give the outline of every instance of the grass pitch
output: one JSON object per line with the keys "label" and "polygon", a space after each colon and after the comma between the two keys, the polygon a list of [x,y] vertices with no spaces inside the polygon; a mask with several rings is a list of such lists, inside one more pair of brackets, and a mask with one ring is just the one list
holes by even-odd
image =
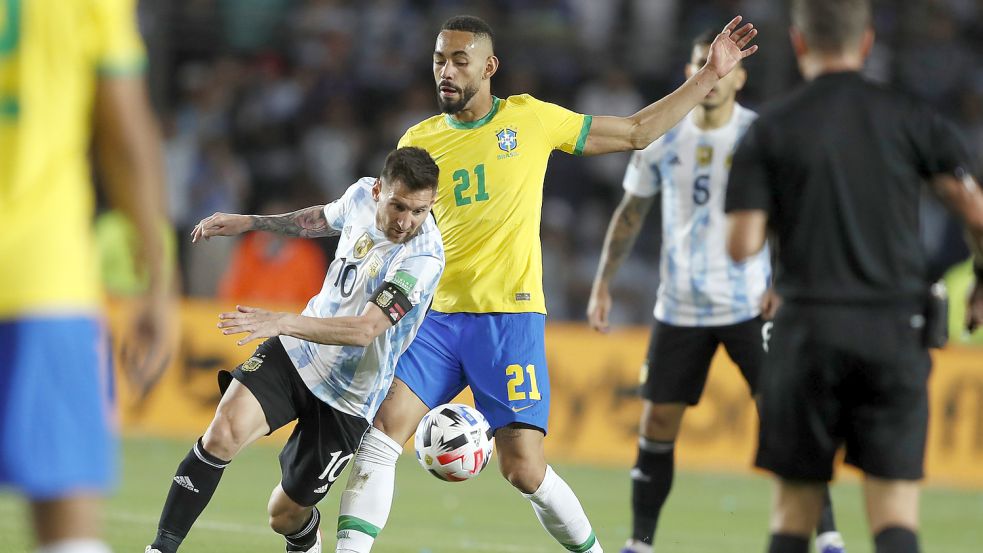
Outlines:
{"label": "grass pitch", "polygon": [[[441,482],[424,472],[410,455],[404,455],[399,462],[396,495],[390,522],[376,542],[375,552],[412,553],[492,552],[511,553],[563,552],[541,528],[528,503],[499,476],[494,461],[476,481],[454,484]],[[682,471],[678,474],[661,522],[655,549],[675,553],[752,553],[765,551],[771,485],[764,476],[710,475]],[[267,528],[265,508],[270,492],[278,481],[277,447],[260,443],[246,450],[228,467],[215,497],[181,548],[186,553],[253,553],[283,551],[283,540]],[[123,476],[118,490],[107,506],[107,536],[116,553],[142,553],[154,534],[159,513],[176,467],[193,441],[130,437],[123,442]],[[983,490],[927,489],[922,500],[923,523],[922,542],[925,551],[948,553],[979,553],[983,537]],[[554,468],[575,489],[607,551],[617,551],[630,530],[628,469],[559,465]],[[859,487],[855,482],[841,482],[832,489],[837,520],[851,553],[871,553]],[[22,502],[10,493],[0,494],[0,553],[30,552],[30,540]],[[347,477],[347,470],[321,505],[326,552],[334,550],[333,532],[340,494]]]}

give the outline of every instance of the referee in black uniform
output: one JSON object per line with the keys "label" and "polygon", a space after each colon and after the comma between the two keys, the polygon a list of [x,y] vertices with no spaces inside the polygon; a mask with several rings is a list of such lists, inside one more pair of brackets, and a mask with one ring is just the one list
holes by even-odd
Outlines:
{"label": "referee in black uniform", "polygon": [[770,228],[778,241],[777,291],[785,302],[777,314],[759,387],[761,428],[756,464],[778,475],[768,553],[805,553],[822,505],[824,484],[831,479],[835,452],[845,444],[847,462],[863,470],[869,522],[878,553],[917,553],[918,503],[928,419],[926,380],[930,371],[927,268],[919,237],[919,189],[926,181],[964,223],[973,248],[977,279],[970,301],[970,328],[983,323],[983,193],[968,172],[971,161],[952,128],[930,110],[866,80],[858,73],[874,41],[868,0],[793,0],[791,40],[807,85],[762,112],[735,153],[726,201],[729,225],[728,252],[739,261],[759,251]]}

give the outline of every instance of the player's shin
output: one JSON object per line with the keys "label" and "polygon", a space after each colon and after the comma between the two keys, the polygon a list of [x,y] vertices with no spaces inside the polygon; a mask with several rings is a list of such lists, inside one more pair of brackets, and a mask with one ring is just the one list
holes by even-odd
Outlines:
{"label": "player's shin", "polygon": [[212,497],[218,485],[225,468],[229,462],[218,458],[205,451],[200,438],[179,465],[174,477],[159,521],[157,535],[151,547],[163,553],[175,553],[192,526]]}
{"label": "player's shin", "polygon": [[570,487],[547,465],[546,474],[540,487],[533,494],[521,494],[531,501],[534,512],[547,532],[569,551],[588,553],[601,553],[603,550],[592,529],[589,521],[578,499]]}
{"label": "player's shin", "polygon": [[641,436],[638,443],[638,454],[636,463],[631,472],[632,484],[632,505],[633,523],[632,540],[650,545],[654,542],[654,535],[661,510],[670,492],[674,476],[674,442],[651,440]]}
{"label": "player's shin", "polygon": [[376,428],[370,427],[364,436],[355,458],[347,486],[342,495],[338,522],[337,553],[365,553],[370,551],[375,539],[387,521],[391,507],[395,482],[395,466],[402,449],[401,445]]}

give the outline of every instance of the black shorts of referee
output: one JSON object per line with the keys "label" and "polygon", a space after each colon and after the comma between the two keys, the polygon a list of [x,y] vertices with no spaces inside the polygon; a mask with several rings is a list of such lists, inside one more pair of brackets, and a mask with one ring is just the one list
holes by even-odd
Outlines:
{"label": "black shorts of referee", "polygon": [[836,452],[845,445],[845,461],[869,475],[883,479],[916,480],[922,478],[928,416],[927,382],[932,362],[922,340],[920,305],[853,306],[785,303],[775,319],[760,382],[759,406],[761,422],[756,465],[789,480],[830,481]]}

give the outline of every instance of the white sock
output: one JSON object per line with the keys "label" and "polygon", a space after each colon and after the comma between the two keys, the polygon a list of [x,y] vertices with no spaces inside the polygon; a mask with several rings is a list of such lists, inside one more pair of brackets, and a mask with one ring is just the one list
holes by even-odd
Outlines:
{"label": "white sock", "polygon": [[111,549],[104,542],[94,539],[70,539],[60,541],[37,549],[35,553],[111,553]]}
{"label": "white sock", "polygon": [[402,451],[402,446],[378,429],[371,426],[364,436],[356,455],[346,488],[342,494],[339,516],[336,553],[366,553],[370,551],[375,539],[387,521],[391,508],[395,479],[395,468],[398,457]]}
{"label": "white sock", "polygon": [[547,466],[545,477],[541,485],[533,494],[521,494],[530,500],[535,514],[549,534],[568,550],[580,553],[602,553],[602,548],[594,533],[579,501],[570,487],[555,473],[551,467]]}

